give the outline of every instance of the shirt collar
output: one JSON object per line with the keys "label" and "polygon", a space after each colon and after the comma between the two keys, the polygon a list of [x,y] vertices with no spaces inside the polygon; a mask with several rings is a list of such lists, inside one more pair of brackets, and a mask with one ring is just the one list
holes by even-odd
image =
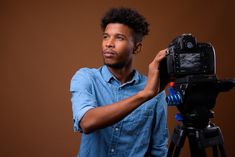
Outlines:
{"label": "shirt collar", "polygon": [[[110,82],[111,79],[114,79],[118,81],[109,70],[107,66],[105,65],[104,64],[101,68],[101,72],[102,76],[106,82]],[[134,70],[134,74],[131,80],[125,83],[125,84],[134,83],[138,82],[140,78],[140,75],[138,71],[136,70]]]}
{"label": "shirt collar", "polygon": [[114,79],[114,77],[110,71],[109,71],[107,66],[105,65],[101,67],[101,72],[102,76],[106,82],[109,82],[113,77]]}

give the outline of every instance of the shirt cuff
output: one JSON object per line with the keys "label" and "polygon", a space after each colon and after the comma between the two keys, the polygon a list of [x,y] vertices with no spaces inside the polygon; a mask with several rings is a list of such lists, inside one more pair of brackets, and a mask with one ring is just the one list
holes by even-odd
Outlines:
{"label": "shirt cuff", "polygon": [[85,107],[79,111],[79,114],[74,116],[73,121],[74,122],[73,125],[74,123],[73,127],[75,132],[83,132],[81,127],[80,126],[80,121],[87,111],[96,107],[91,106],[88,106],[86,107]]}

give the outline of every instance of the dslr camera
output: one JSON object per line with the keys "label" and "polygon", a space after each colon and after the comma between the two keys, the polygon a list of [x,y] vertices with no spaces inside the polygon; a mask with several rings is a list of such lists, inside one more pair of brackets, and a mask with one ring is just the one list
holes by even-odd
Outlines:
{"label": "dslr camera", "polygon": [[182,35],[177,37],[172,41],[168,47],[167,53],[167,57],[163,60],[160,66],[164,73],[166,73],[162,75],[166,75],[171,78],[169,79],[176,78],[191,75],[206,74],[208,75],[217,73],[216,72],[216,62],[215,51],[211,43],[197,43],[196,39],[190,34],[184,34]]}

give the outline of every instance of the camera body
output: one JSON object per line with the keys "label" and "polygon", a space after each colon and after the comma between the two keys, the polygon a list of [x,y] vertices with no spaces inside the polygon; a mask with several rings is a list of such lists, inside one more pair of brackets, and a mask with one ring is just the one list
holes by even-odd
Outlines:
{"label": "camera body", "polygon": [[176,78],[191,75],[196,75],[200,74],[205,75],[212,75],[216,73],[216,60],[215,51],[213,47],[210,43],[197,43],[196,39],[190,34],[184,34],[182,35],[177,37],[172,41],[168,47],[168,52],[167,56],[162,62],[160,66],[160,68],[164,68],[161,70],[165,70],[167,74],[170,78]]}

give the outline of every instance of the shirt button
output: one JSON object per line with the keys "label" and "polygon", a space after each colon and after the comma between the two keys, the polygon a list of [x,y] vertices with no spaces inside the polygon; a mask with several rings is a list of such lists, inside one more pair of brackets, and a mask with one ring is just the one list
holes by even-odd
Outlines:
{"label": "shirt button", "polygon": [[115,131],[119,131],[119,128],[115,128]]}
{"label": "shirt button", "polygon": [[111,148],[111,152],[114,152],[116,150],[112,149]]}

